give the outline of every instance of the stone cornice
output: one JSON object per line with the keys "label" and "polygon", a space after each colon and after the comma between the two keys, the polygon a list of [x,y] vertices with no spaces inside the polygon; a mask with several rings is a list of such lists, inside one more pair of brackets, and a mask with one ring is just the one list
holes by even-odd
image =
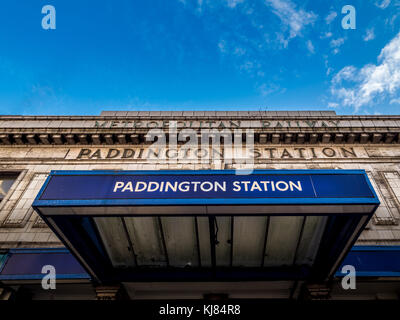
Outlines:
{"label": "stone cornice", "polygon": [[0,145],[92,145],[136,144],[145,143],[146,135],[151,128],[163,128],[167,134],[170,121],[176,121],[177,129],[190,128],[196,131],[199,137],[202,129],[214,129],[221,130],[225,129],[240,130],[244,133],[246,129],[252,129],[254,133],[255,143],[310,144],[324,143],[375,144],[382,143],[391,144],[400,142],[400,115],[392,116],[338,116],[331,112],[262,112],[255,111],[249,112],[159,112],[103,112],[101,116],[0,116]]}
{"label": "stone cornice", "polygon": [[[297,132],[289,131],[284,132],[266,130],[254,133],[254,143],[269,144],[315,144],[322,143],[326,144],[331,143],[339,144],[343,143],[347,144],[379,144],[383,143],[388,144],[400,143],[400,135],[399,130],[393,131],[382,130],[378,131],[374,130],[370,132],[362,130],[362,131],[355,130],[348,132],[343,131],[313,130],[309,132]],[[32,132],[0,133],[0,145],[114,145],[119,144],[123,145],[128,144],[146,144],[146,133],[107,132],[105,129],[103,132],[93,133],[84,131],[56,132],[57,133],[41,132],[37,130]],[[200,135],[198,137],[200,141]]]}

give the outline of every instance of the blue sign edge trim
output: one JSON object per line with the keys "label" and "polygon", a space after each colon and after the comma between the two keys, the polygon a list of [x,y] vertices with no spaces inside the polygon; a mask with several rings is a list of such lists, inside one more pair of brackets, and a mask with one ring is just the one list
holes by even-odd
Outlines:
{"label": "blue sign edge trim", "polygon": [[[111,175],[119,175],[142,174],[147,175],[178,174],[176,175],[185,174],[201,175],[204,174],[225,174],[229,175],[233,174],[237,175],[237,171],[229,169],[230,170],[51,170],[49,175],[102,175],[106,174]],[[255,169],[251,171],[260,174],[311,174],[315,173],[322,174],[366,174],[365,170],[361,169],[288,169]]]}
{"label": "blue sign edge trim", "polygon": [[[54,253],[58,252],[63,253],[67,253],[71,254],[67,248],[16,248],[14,249],[10,249],[5,253],[8,257],[14,253]],[[400,255],[400,246],[392,245],[394,246],[369,246],[355,245],[349,250],[353,252],[362,251],[398,251]],[[400,277],[400,271],[359,271],[356,276],[363,277]],[[0,275],[0,280],[39,280],[43,278],[43,275],[35,274],[24,274],[22,275]],[[91,279],[88,274],[58,274],[56,279]],[[341,278],[346,275],[337,270],[334,277]]]}
{"label": "blue sign edge trim", "polygon": [[129,199],[118,199],[96,200],[35,200],[32,205],[34,208],[39,207],[84,207],[91,206],[95,207],[104,206],[150,206],[165,205],[169,206],[178,205],[275,205],[332,205],[357,205],[355,204],[364,205],[377,205],[380,203],[378,199],[374,198],[297,198],[243,198],[239,199],[225,198],[214,198],[212,199]]}
{"label": "blue sign edge trim", "polygon": [[326,169],[293,169],[274,170],[254,169],[251,174],[330,174],[335,175],[358,174],[363,175],[374,197],[372,198],[264,198],[246,198],[236,199],[218,198],[208,199],[204,198],[198,199],[120,199],[94,200],[40,200],[40,199],[52,176],[63,175],[168,175],[174,174],[179,175],[185,174],[198,175],[203,175],[224,174],[229,175],[236,174],[236,170],[132,170],[121,171],[105,170],[52,170],[41,188],[34,201],[31,207],[51,207],[58,206],[62,207],[77,206],[135,206],[142,205],[146,206],[155,205],[216,205],[239,204],[249,205],[260,204],[284,204],[290,204],[294,205],[307,204],[380,204],[378,197],[365,171],[366,170]]}
{"label": "blue sign edge trim", "polygon": [[[374,251],[372,252],[383,251],[398,251],[400,255],[400,246],[394,245],[385,245],[381,246],[375,245],[366,246],[360,245],[354,245],[349,252]],[[356,271],[356,276],[363,277],[400,277],[400,271]],[[334,276],[338,278],[341,278],[347,275],[346,273],[343,273],[339,270],[340,266]],[[345,259],[342,261],[345,261],[346,257]]]}
{"label": "blue sign edge trim", "polygon": [[42,253],[70,253],[70,251],[66,248],[52,248],[48,247],[50,248],[12,248],[7,251],[11,254],[28,254],[33,253],[31,254]]}
{"label": "blue sign edge trim", "polygon": [[[0,280],[41,280],[46,275],[44,274],[25,274],[21,275],[0,275]],[[70,280],[77,279],[91,279],[91,277],[87,274],[56,274],[56,280],[61,280],[66,279]]]}
{"label": "blue sign edge trim", "polygon": [[[5,267],[8,261],[13,254],[29,254],[52,253],[59,253],[72,254],[67,248],[11,248],[5,254],[4,264],[0,266],[0,280],[41,280],[45,274],[31,274],[9,275],[1,275],[1,273]],[[87,272],[82,274],[56,274],[56,279],[60,280],[64,280],[85,279],[90,280],[91,278]]]}
{"label": "blue sign edge trim", "polygon": [[377,245],[371,245],[367,246],[361,245],[354,245],[351,250],[352,251],[399,251],[400,253],[400,245],[381,245],[383,246]]}

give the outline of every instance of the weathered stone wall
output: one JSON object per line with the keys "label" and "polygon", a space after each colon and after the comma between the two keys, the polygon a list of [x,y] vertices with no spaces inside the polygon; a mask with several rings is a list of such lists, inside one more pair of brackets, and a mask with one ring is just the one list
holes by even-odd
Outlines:
{"label": "weathered stone wall", "polygon": [[[161,154],[156,150],[152,150],[152,158],[148,156],[150,146],[146,145],[63,145],[4,145],[0,146],[0,171],[15,171],[21,173],[4,200],[0,204],[0,248],[33,247],[57,247],[62,245],[56,237],[31,208],[32,202],[50,171],[51,170],[164,170],[175,169],[179,170],[222,169],[234,168],[233,164],[225,159],[221,161],[201,161],[200,157],[184,159],[179,148],[161,151],[164,157],[159,159],[154,155]],[[358,240],[358,244],[367,245],[400,245],[400,144],[337,144],[333,143],[323,144],[264,144],[256,143],[251,151],[255,169],[362,169],[366,170],[382,203],[376,214]]]}
{"label": "weathered stone wall", "polygon": [[249,111],[215,112],[196,111],[156,112],[114,112],[104,112],[99,116],[0,116],[0,172],[18,172],[19,176],[4,200],[0,204],[0,248],[33,247],[55,247],[63,245],[30,207],[34,199],[50,170],[153,170],[184,169],[188,170],[236,168],[230,154],[223,147],[201,148],[188,152],[180,144],[159,150],[146,141],[149,131],[154,128],[163,129],[166,134],[171,134],[171,127],[178,132],[183,128],[192,129],[200,142],[203,130],[231,130],[233,137],[238,134],[233,130],[252,130],[255,144],[249,149],[256,169],[363,169],[367,171],[382,204],[369,224],[358,240],[358,244],[400,244],[400,116],[338,116],[333,111],[277,112]]}

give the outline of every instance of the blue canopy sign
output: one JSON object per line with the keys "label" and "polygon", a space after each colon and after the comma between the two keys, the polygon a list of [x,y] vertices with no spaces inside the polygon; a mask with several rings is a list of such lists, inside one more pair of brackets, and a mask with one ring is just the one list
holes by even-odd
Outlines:
{"label": "blue canopy sign", "polygon": [[[65,244],[94,278],[111,282],[128,281],[174,281],[178,279],[186,281],[236,281],[265,280],[326,279],[333,274],[380,203],[364,170],[255,170],[251,175],[236,175],[234,170],[169,171],[52,171],[33,203],[33,207]],[[192,268],[185,268],[189,260]]]}
{"label": "blue canopy sign", "polygon": [[185,172],[159,172],[155,171],[147,172],[78,172],[73,173],[54,171],[51,175],[38,200],[86,200],[129,199],[192,199],[275,198],[374,198],[374,194],[363,172],[330,173],[308,172],[257,172],[251,175],[237,175],[211,171],[191,173]]}

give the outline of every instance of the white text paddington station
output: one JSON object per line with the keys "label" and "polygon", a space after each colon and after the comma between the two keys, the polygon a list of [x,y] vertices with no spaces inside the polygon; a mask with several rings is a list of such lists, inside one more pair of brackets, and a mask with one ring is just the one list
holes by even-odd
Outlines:
{"label": "white text paddington station", "polygon": [[206,192],[210,192],[227,191],[227,187],[234,192],[247,191],[265,191],[263,192],[271,191],[275,192],[296,191],[302,191],[301,181],[233,181],[228,187],[226,181],[221,182],[215,181],[212,182],[208,181],[190,181],[174,182],[164,181],[158,182],[152,181],[148,182],[142,181],[131,181],[125,182],[121,181],[117,181],[114,186],[113,193],[118,191],[123,192],[166,192],[170,191],[175,192],[195,192],[199,191]]}

